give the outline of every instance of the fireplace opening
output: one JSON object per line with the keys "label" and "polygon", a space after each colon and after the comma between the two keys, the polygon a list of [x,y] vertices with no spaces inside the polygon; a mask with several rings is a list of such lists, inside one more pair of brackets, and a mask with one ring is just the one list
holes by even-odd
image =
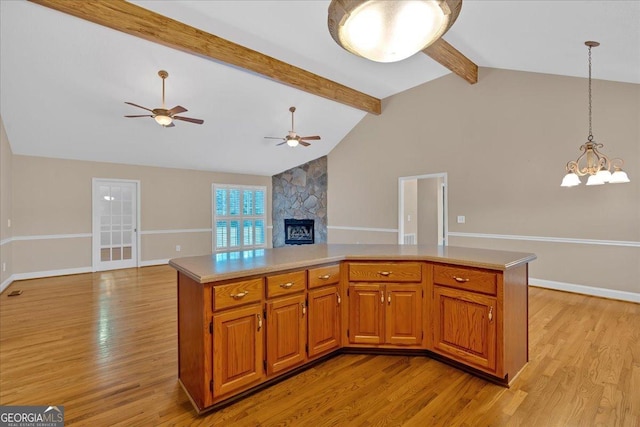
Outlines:
{"label": "fireplace opening", "polygon": [[302,244],[314,244],[314,219],[284,219],[285,231],[285,244],[301,245]]}

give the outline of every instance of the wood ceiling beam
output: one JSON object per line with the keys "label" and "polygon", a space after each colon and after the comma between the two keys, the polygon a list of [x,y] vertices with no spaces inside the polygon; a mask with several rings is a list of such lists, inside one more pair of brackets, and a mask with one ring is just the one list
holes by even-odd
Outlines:
{"label": "wood ceiling beam", "polygon": [[69,1],[65,0],[29,0],[35,3],[101,25],[169,47],[245,69],[294,88],[344,104],[377,115],[381,114],[381,101],[378,99],[279,60],[167,17],[122,0]]}
{"label": "wood ceiling beam", "polygon": [[423,52],[439,63],[447,68],[457,75],[468,81],[471,85],[477,83],[478,77],[478,66],[442,38],[440,38],[423,50]]}

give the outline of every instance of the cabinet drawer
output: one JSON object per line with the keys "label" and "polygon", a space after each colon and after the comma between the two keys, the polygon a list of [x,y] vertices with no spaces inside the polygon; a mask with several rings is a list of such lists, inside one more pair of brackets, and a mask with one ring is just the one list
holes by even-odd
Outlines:
{"label": "cabinet drawer", "polygon": [[308,270],[308,286],[310,289],[338,283],[340,279],[340,266],[336,264],[336,265],[314,268]]}
{"label": "cabinet drawer", "polygon": [[461,289],[493,295],[496,295],[497,285],[497,273],[468,268],[436,265],[434,267],[434,282],[438,284],[444,285],[455,288]]}
{"label": "cabinet drawer", "polygon": [[421,267],[421,263],[411,262],[405,263],[349,263],[349,281],[356,282],[419,282],[422,280]]}
{"label": "cabinet drawer", "polygon": [[214,297],[213,306],[214,311],[241,305],[248,303],[261,301],[263,289],[263,280],[259,277],[258,279],[236,282],[218,286],[214,286]]}
{"label": "cabinet drawer", "polygon": [[275,296],[294,293],[306,290],[306,270],[300,271],[282,274],[270,276],[267,277],[267,298],[271,298]]}

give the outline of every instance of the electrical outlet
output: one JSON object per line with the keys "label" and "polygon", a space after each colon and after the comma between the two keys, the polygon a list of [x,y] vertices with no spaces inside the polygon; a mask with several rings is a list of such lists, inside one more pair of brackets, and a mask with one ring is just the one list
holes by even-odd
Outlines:
{"label": "electrical outlet", "polygon": [[176,252],[180,252],[181,251],[181,247],[180,245],[176,245]]}
{"label": "electrical outlet", "polygon": [[465,216],[457,216],[457,223],[462,224],[464,224],[466,220]]}

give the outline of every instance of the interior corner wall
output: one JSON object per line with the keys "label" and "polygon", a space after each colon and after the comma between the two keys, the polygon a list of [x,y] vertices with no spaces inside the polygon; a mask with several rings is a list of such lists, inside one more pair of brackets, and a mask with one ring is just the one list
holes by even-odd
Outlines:
{"label": "interior corner wall", "polygon": [[272,177],[273,200],[272,205],[273,231],[273,247],[280,247],[285,245],[284,219],[313,219],[315,243],[327,243],[327,190],[328,186],[327,165],[327,156],[320,158],[283,172]]}
{"label": "interior corner wall", "polygon": [[[13,275],[17,278],[24,278],[92,271],[92,178],[136,180],[140,182],[140,223],[138,228],[140,235],[140,265],[161,264],[172,258],[212,253],[211,199],[212,183],[263,186],[267,187],[267,200],[270,200],[271,177],[107,163],[13,155],[12,170],[13,208]],[[267,241],[270,241],[270,215],[267,211]],[[181,251],[176,251],[176,245],[180,245]]]}
{"label": "interior corner wall", "polygon": [[[623,158],[631,183],[586,187],[560,188],[566,163],[577,158],[588,134],[587,79],[495,69],[480,68],[478,84],[472,85],[451,74],[383,100],[383,112],[380,116],[368,115],[329,153],[329,243],[393,243],[397,241],[398,207],[398,178],[446,172],[448,176],[448,240],[450,245],[481,247],[536,253],[538,259],[530,264],[530,278],[541,281],[609,290],[640,296],[640,120],[640,85],[593,79],[593,128],[596,141],[604,144],[603,151],[611,157]],[[466,223],[458,224],[454,219],[459,215],[466,215]]]}
{"label": "interior corner wall", "polygon": [[0,293],[11,283],[12,271],[12,229],[9,225],[9,222],[12,218],[12,170],[13,156],[2,118],[0,116]]}

